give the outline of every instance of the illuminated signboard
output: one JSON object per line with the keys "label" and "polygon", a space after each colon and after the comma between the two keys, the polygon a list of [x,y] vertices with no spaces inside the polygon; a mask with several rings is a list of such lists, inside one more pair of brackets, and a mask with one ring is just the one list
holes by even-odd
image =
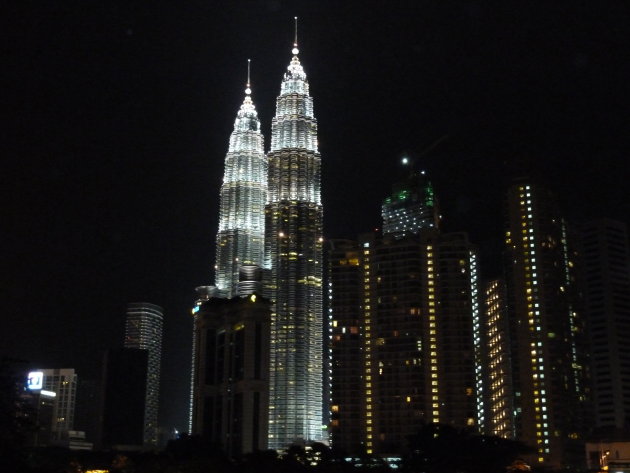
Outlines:
{"label": "illuminated signboard", "polygon": [[33,390],[41,390],[43,386],[43,372],[38,371],[36,372],[29,372],[27,380],[27,385],[28,389]]}

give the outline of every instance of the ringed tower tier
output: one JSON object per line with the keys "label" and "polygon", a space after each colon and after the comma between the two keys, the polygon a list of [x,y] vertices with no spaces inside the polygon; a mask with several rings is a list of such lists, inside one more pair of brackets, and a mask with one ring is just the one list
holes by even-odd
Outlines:
{"label": "ringed tower tier", "polygon": [[239,110],[234,125],[234,129],[230,137],[228,152],[225,158],[224,178],[220,193],[220,217],[216,243],[215,284],[222,295],[229,298],[237,295],[237,284],[239,280],[239,268],[243,265],[256,265],[262,268],[264,257],[264,208],[267,198],[267,161],[264,151],[264,139],[260,129],[260,121],[251,97],[248,61],[248,78],[244,101]]}
{"label": "ringed tower tier", "polygon": [[298,59],[297,36],[291,61],[284,76],[276,105],[276,114],[272,121],[272,134],[270,150],[268,154],[268,199],[265,211],[266,225],[265,285],[266,295],[272,302],[269,439],[269,448],[282,449],[295,442],[322,440],[322,415],[323,377],[322,354],[323,337],[322,280],[323,212],[320,187],[321,159],[317,146],[317,124],[313,111],[313,102],[304,70]]}

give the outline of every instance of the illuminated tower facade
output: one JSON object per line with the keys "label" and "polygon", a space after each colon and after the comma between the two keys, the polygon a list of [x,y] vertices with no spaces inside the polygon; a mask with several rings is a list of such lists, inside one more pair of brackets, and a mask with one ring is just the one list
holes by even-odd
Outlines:
{"label": "illuminated tower facade", "polygon": [[266,276],[265,280],[266,294],[272,304],[269,441],[269,448],[281,449],[296,441],[322,440],[322,353],[323,333],[322,286],[323,211],[320,194],[321,159],[317,146],[317,124],[313,111],[313,104],[305,72],[299,60],[296,41],[293,50],[293,57],[284,76],[276,105],[276,114],[272,122],[271,146],[268,155],[268,202],[265,210],[266,222]]}
{"label": "illuminated tower facade", "polygon": [[143,302],[127,304],[124,348],[148,350],[148,363],[146,389],[144,421],[144,446],[149,447],[156,447],[158,439],[158,418],[161,360],[163,317],[163,309],[159,306],[149,303]]}
{"label": "illuminated tower facade", "polygon": [[264,256],[264,210],[267,197],[267,160],[264,153],[264,142],[256,109],[252,101],[248,69],[248,78],[244,101],[237,114],[226,157],[223,182],[220,193],[220,216],[216,244],[215,284],[222,295],[229,298],[236,295],[239,278],[239,269],[241,265],[256,265],[262,268]]}
{"label": "illuminated tower facade", "polygon": [[566,224],[560,213],[554,195],[546,189],[525,179],[509,188],[507,203],[508,225],[506,231],[506,267],[513,377],[516,438],[534,447],[536,452],[531,459],[533,463],[544,464],[557,468],[583,461],[584,414],[587,396],[584,385],[585,364],[581,352],[584,334],[573,271],[575,259],[568,245]]}

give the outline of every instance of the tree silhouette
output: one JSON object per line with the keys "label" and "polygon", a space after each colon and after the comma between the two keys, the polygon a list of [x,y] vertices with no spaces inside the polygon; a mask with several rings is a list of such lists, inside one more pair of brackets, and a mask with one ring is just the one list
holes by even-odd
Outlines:
{"label": "tree silhouette", "polygon": [[467,429],[459,430],[451,426],[438,424],[427,424],[418,433],[409,439],[410,454],[403,459],[402,470],[406,472],[423,473],[504,473],[507,467],[522,454],[531,452],[530,448],[519,442],[497,437],[485,436],[476,434]]}
{"label": "tree silhouette", "polygon": [[0,471],[18,471],[25,466],[25,453],[24,449],[27,437],[35,428],[33,409],[24,394],[25,380],[16,374],[12,366],[16,362],[3,357],[0,361]]}

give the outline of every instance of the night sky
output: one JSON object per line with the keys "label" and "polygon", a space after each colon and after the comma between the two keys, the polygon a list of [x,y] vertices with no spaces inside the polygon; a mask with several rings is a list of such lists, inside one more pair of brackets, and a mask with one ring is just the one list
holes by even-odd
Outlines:
{"label": "night sky", "polygon": [[184,429],[187,421],[193,287],[211,283],[220,186],[229,135],[244,94],[247,58],[252,58],[252,90],[267,142],[281,79],[291,57],[294,15],[299,16],[300,58],[310,81],[319,127],[326,237],[350,237],[380,225],[380,203],[401,174],[400,157],[409,153],[433,180],[447,230],[465,230],[482,249],[482,270],[487,277],[497,274],[503,229],[502,200],[509,177],[527,168],[556,190],[571,222],[607,215],[628,222],[630,207],[628,192],[630,21],[628,2],[497,2],[449,1],[369,2],[198,1],[16,2],[5,8],[2,86],[2,257],[0,353],[29,361],[33,367],[76,367],[81,378],[97,378],[102,349],[122,344],[125,303],[145,300],[165,307],[163,366],[162,425]]}

